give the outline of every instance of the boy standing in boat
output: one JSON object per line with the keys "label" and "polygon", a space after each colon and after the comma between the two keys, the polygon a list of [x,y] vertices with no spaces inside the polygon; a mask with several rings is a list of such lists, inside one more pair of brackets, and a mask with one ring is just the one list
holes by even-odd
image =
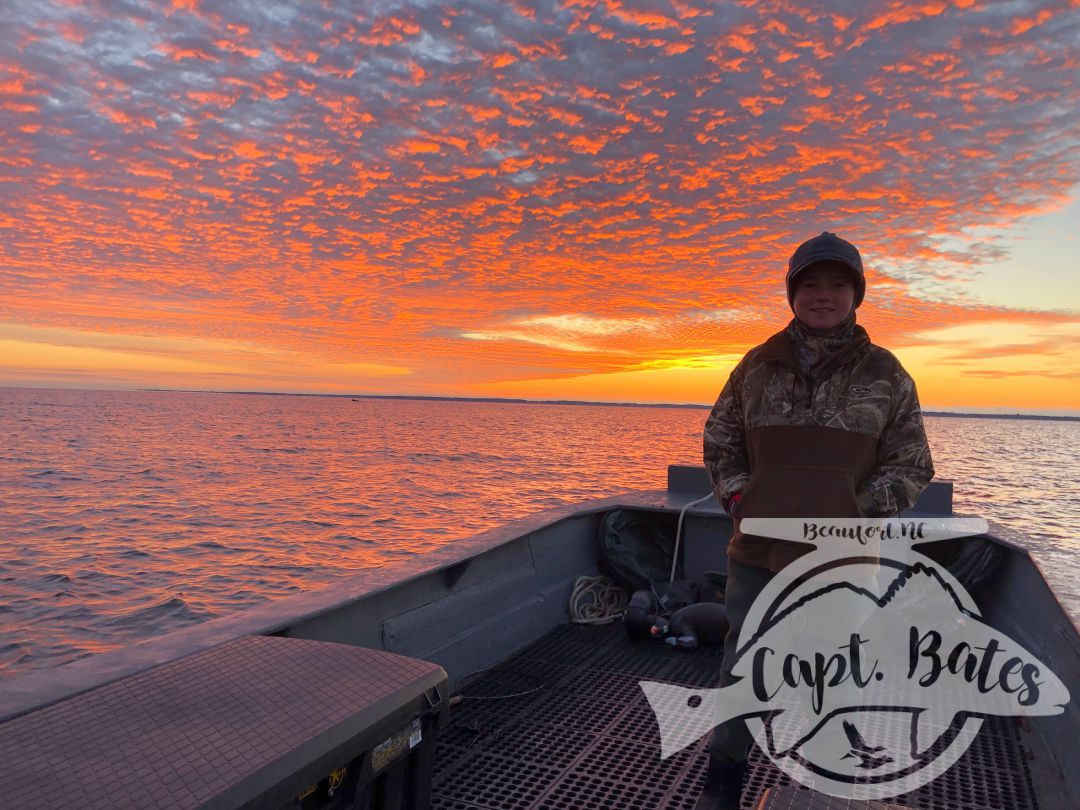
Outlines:
{"label": "boy standing in boat", "polygon": [[[855,323],[855,312],[865,294],[864,268],[857,248],[834,234],[826,232],[801,244],[789,260],[786,280],[788,301],[795,315],[787,327],[747,354],[731,374],[705,425],[704,458],[717,500],[735,519],[735,531],[728,548],[727,611],[731,626],[725,645],[720,685],[730,684],[737,636],[753,600],[775,574],[809,549],[803,545],[741,533],[739,523],[743,517],[794,518],[889,517],[913,505],[934,474],[914,382],[892,354],[871,343],[865,329]],[[710,741],[710,767],[699,808],[737,808],[752,737],[743,720],[717,726]]]}

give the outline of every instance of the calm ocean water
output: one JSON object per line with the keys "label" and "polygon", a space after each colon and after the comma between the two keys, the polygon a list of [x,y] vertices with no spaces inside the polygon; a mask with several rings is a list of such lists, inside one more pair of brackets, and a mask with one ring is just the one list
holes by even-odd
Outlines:
{"label": "calm ocean water", "polygon": [[[417,555],[539,509],[628,490],[664,488],[669,463],[700,463],[705,410],[181,393],[0,389],[0,653],[0,678],[60,664],[301,591],[321,588],[357,571]],[[926,422],[939,478],[954,480],[956,511],[980,515],[1021,530],[1074,618],[1080,617],[1080,484],[1080,422],[929,418]]]}

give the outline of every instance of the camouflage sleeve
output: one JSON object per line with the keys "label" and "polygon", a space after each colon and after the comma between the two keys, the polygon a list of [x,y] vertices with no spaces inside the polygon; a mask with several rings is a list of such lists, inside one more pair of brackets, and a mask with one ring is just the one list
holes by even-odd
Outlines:
{"label": "camouflage sleeve", "polygon": [[725,504],[730,496],[742,490],[749,478],[749,463],[746,444],[745,425],[741,390],[745,371],[743,361],[733,370],[706,422],[704,433],[704,462],[718,503]]}
{"label": "camouflage sleeve", "polygon": [[894,373],[892,406],[890,415],[878,443],[878,466],[860,488],[856,498],[859,506],[868,517],[894,516],[913,505],[934,476],[934,469],[921,415],[921,410],[914,381],[898,363]]}

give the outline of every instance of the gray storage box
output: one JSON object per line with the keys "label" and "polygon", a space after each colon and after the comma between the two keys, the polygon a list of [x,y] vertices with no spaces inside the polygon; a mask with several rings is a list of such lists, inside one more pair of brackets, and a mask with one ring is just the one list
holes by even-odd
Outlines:
{"label": "gray storage box", "polygon": [[0,724],[0,796],[11,807],[158,808],[313,807],[334,806],[428,808],[436,730],[446,722],[447,675],[438,665],[389,653],[335,643],[250,635],[100,687]]}

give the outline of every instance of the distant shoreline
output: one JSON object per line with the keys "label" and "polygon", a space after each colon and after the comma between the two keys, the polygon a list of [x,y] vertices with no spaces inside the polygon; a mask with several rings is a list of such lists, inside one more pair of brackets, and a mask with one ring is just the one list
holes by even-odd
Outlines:
{"label": "distant shoreline", "polygon": [[929,411],[923,410],[922,416],[947,417],[980,418],[1001,419],[1055,421],[1080,421],[1080,416],[1057,415],[1025,414],[964,413]]}
{"label": "distant shoreline", "polygon": [[[608,402],[577,400],[532,400],[521,398],[438,396],[434,395],[391,395],[268,392],[248,391],[203,391],[179,389],[138,389],[155,392],[209,393],[273,396],[311,396],[359,400],[401,400],[467,402],[503,404],[590,406],[709,410],[714,406],[695,403],[656,403]],[[1011,414],[950,412],[923,410],[922,415],[938,417],[995,419],[1053,421],[1080,421],[1080,416],[1031,414],[1016,413]]]}
{"label": "distant shoreline", "polygon": [[[154,388],[118,389],[44,388],[38,390],[72,390],[117,392],[124,391],[139,391],[159,393],[185,393],[260,396],[298,396],[361,400],[401,400],[467,402],[500,404],[553,405],[678,409],[710,410],[713,405],[694,403],[658,403],[610,402],[562,399],[558,400],[533,400],[522,398],[494,397],[463,397],[432,395],[346,394],[307,392],[273,392]],[[958,418],[1058,421],[1079,422],[1080,416],[1013,413],[976,413],[922,410],[923,416]],[[24,388],[21,386],[0,386],[0,388]]]}

